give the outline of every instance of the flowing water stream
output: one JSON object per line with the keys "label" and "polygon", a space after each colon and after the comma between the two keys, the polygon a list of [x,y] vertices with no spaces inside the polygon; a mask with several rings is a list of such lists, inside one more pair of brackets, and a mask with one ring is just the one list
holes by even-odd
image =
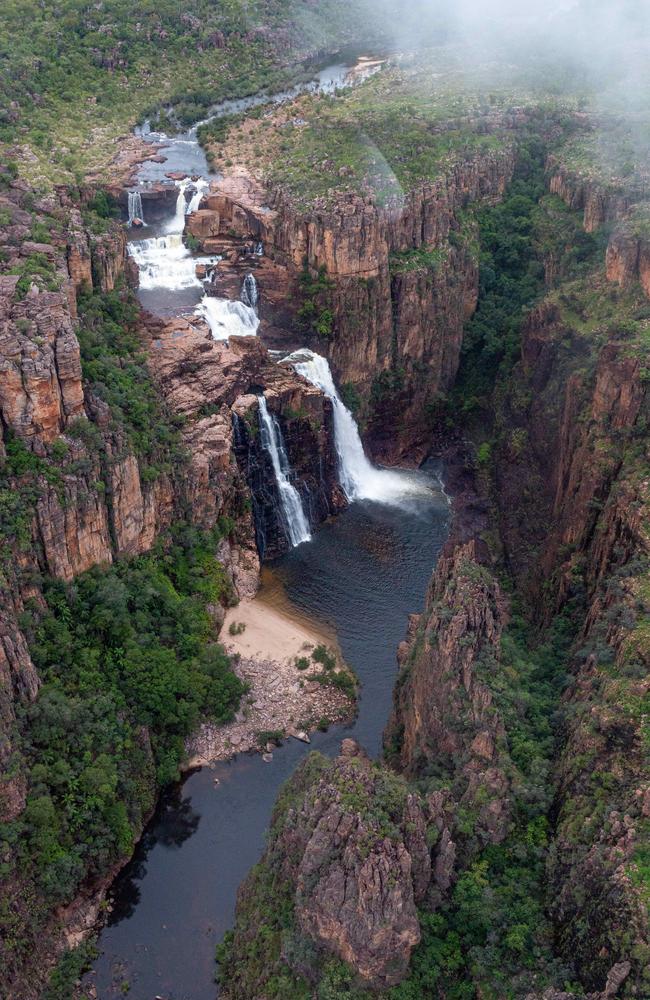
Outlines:
{"label": "flowing water stream", "polygon": [[[293,549],[263,572],[264,599],[336,634],[341,652],[362,682],[358,714],[353,723],[314,735],[311,748],[335,756],[343,736],[353,736],[375,757],[381,752],[381,736],[390,712],[396,669],[396,648],[404,636],[408,613],[421,609],[427,584],[448,530],[449,508],[435,463],[417,472],[376,469],[366,457],[355,421],[340,399],[326,359],[304,349],[283,359],[332,399],[340,481],[351,503],[345,512],[325,523],[312,536],[290,470],[280,428],[260,395],[260,430],[271,459]],[[215,945],[232,924],[237,888],[263,852],[265,832],[278,791],[310,748],[290,739],[266,762],[258,754],[240,755],[231,761],[195,771],[164,794],[132,860],[112,886],[110,916],[99,938],[100,955],[86,981],[100,1000],[118,1000],[126,995],[132,1000],[214,1000],[219,990],[215,982]],[[245,280],[240,301],[200,297],[201,287],[193,272],[196,261],[182,245],[181,234],[188,205],[198,206],[204,189],[195,185],[188,204],[189,183],[180,182],[175,214],[159,231],[130,245],[140,272],[142,301],[164,290],[178,312],[193,308],[206,319],[215,339],[258,331],[255,282]],[[180,170],[191,170],[194,152],[183,160],[175,145]]]}

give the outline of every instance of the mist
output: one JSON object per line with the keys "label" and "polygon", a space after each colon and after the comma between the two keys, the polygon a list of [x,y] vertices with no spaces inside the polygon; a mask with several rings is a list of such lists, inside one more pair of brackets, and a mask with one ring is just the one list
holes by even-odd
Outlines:
{"label": "mist", "polygon": [[366,0],[356,0],[357,11],[376,24],[392,50],[414,52],[435,46],[472,46],[483,63],[510,64],[521,67],[529,76],[536,74],[538,83],[552,89],[591,93],[601,106],[616,106],[647,110],[650,91],[650,3],[644,0],[479,0],[378,0],[371,4]]}

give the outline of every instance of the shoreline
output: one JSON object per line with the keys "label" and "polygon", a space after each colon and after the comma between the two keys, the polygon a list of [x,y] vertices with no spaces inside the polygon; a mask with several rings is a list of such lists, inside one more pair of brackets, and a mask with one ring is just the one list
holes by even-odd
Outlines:
{"label": "shoreline", "polygon": [[291,605],[279,579],[270,569],[263,569],[261,589],[253,598],[243,598],[236,607],[228,609],[221,629],[220,640],[228,654],[232,656],[236,673],[249,686],[235,719],[225,724],[203,723],[187,744],[189,757],[185,771],[227,760],[241,752],[262,751],[269,760],[275,745],[290,736],[309,744],[309,732],[350,718],[354,711],[355,699],[331,682],[339,674],[351,674],[341,655],[334,630],[323,624],[314,622]]}

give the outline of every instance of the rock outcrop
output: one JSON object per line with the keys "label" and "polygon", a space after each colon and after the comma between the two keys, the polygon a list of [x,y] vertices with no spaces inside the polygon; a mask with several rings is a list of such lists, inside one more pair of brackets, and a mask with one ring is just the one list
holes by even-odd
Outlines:
{"label": "rock outcrop", "polygon": [[[587,990],[601,991],[612,967],[629,964],[626,986],[630,996],[643,994],[650,936],[637,865],[647,833],[647,760],[644,756],[639,709],[648,692],[648,650],[644,632],[648,611],[646,584],[650,553],[646,517],[648,501],[647,457],[645,441],[648,412],[647,388],[643,371],[645,351],[634,332],[610,320],[606,336],[598,339],[575,323],[572,299],[567,313],[558,302],[545,303],[531,314],[524,330],[521,365],[516,368],[501,422],[508,430],[494,459],[500,529],[507,560],[519,587],[542,622],[550,623],[558,613],[574,615],[578,630],[563,707],[562,748],[555,765],[555,833],[548,860],[549,906],[560,954],[572,963]],[[616,313],[618,298],[602,281],[592,286],[590,302],[595,294]],[[631,301],[646,309],[638,289]],[[514,442],[526,441],[526,448],[512,448]]]}
{"label": "rock outcrop", "polygon": [[[279,420],[294,481],[310,523],[315,525],[345,506],[345,499],[338,484],[338,462],[334,444],[332,405],[328,398],[288,366],[277,365],[259,339],[252,337],[231,337],[228,342],[214,341],[203,323],[180,319],[151,326],[150,368],[165,398],[174,411],[193,421],[192,441],[193,467],[200,453],[204,460],[208,451],[227,469],[233,452],[249,488],[252,500],[258,552],[262,558],[272,558],[284,552],[290,544],[283,524],[271,460],[263,446],[259,432],[258,398],[263,392],[269,411]],[[210,416],[209,430],[203,413],[217,411]],[[207,436],[204,445],[199,442],[204,432]]]}
{"label": "rock outcrop", "polygon": [[506,775],[508,761],[502,750],[506,734],[490,686],[499,670],[501,632],[508,619],[508,605],[490,569],[486,547],[473,538],[465,543],[451,543],[442,555],[431,582],[423,614],[411,620],[408,639],[399,649],[400,671],[395,688],[395,709],[384,738],[390,760],[408,776],[415,778],[432,763],[450,777],[452,793],[458,806],[474,813],[474,834],[483,842],[500,843],[509,827],[509,781]]}
{"label": "rock outcrop", "polygon": [[[363,986],[376,993],[400,982],[407,970],[410,954],[420,937],[416,906],[426,894],[431,870],[422,804],[400,779],[371,762],[352,740],[344,740],[340,757],[332,762],[315,753],[300,767],[285,789],[274,814],[268,848],[261,863],[239,890],[236,940],[227,960],[224,979],[225,996],[245,1000],[262,996],[267,978],[280,972],[297,980],[317,981],[332,956],[344,962]],[[259,921],[272,885],[274,894],[268,898],[271,915],[279,909],[281,891],[285,931],[276,938],[265,937],[265,961],[252,967],[245,961],[249,945],[260,933]],[[304,962],[311,949],[315,964]]]}

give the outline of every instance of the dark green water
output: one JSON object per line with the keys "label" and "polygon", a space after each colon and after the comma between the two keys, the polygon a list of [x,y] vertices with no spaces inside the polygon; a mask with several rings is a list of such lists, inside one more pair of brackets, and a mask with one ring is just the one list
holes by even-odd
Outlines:
{"label": "dark green water", "polygon": [[[179,786],[165,794],[132,862],[117,880],[112,893],[113,913],[99,940],[101,954],[88,981],[95,983],[100,1000],[123,998],[122,983],[130,983],[129,1000],[214,1000],[216,995],[214,947],[232,923],[237,888],[263,851],[265,833],[277,792],[309,748],[293,740],[276,752],[270,765],[257,755],[242,755],[231,762],[193,773]],[[299,546],[273,567],[293,604],[310,617],[335,627],[344,656],[363,683],[358,717],[351,726],[315,735],[311,747],[334,756],[344,735],[353,735],[373,756],[380,753],[381,736],[390,711],[396,668],[395,651],[405,632],[407,614],[421,609],[429,578],[447,534],[449,512],[433,466],[430,470],[431,492],[410,502],[410,506],[390,507],[362,501],[319,529],[310,543]]]}

